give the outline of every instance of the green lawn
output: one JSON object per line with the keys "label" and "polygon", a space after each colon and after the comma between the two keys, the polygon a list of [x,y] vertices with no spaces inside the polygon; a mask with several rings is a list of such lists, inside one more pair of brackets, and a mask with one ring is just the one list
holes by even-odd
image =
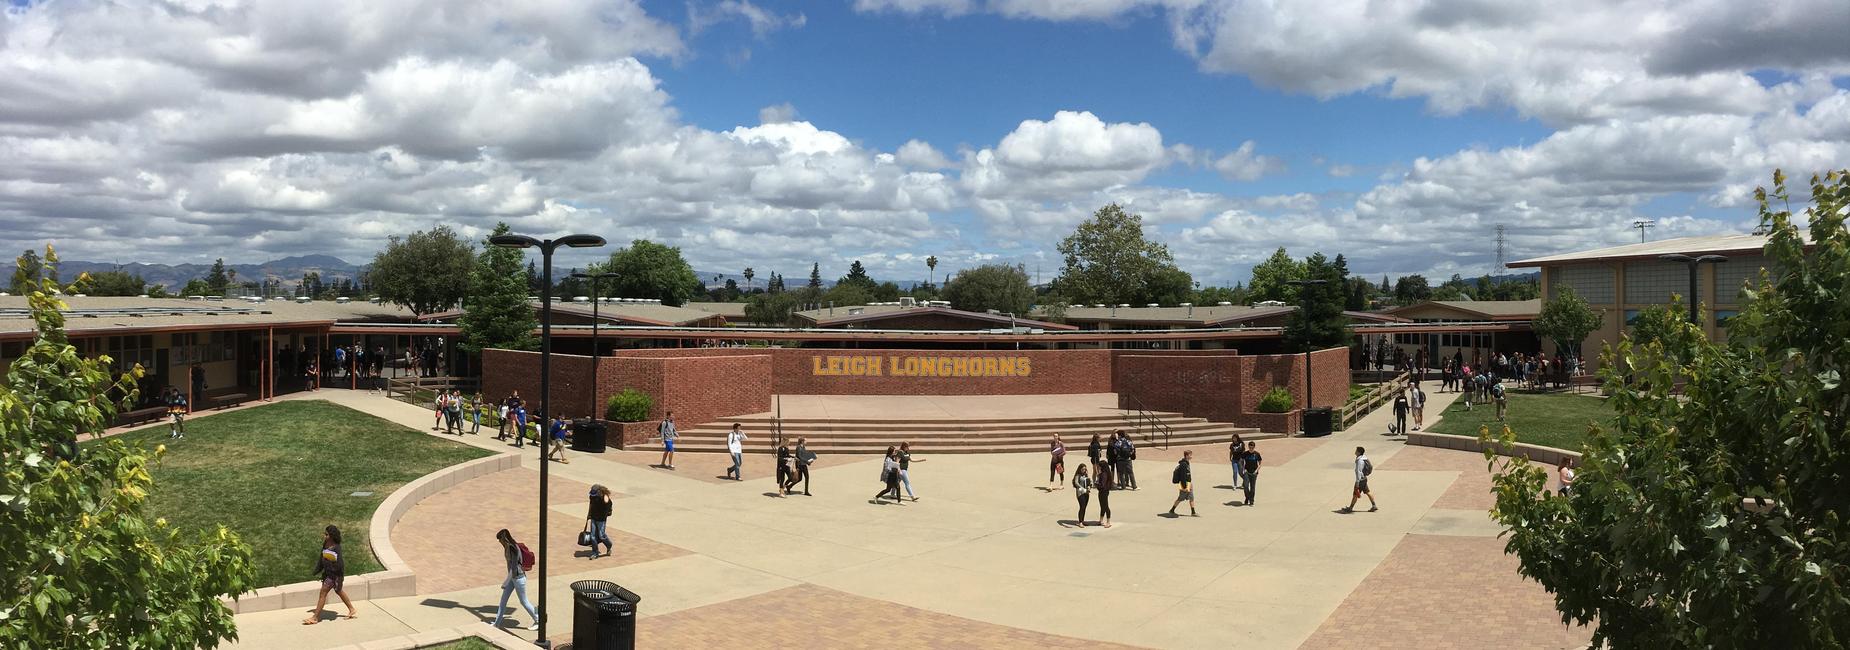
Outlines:
{"label": "green lawn", "polygon": [[499,650],[496,646],[477,637],[470,636],[459,640],[433,646],[429,646],[419,650]]}
{"label": "green lawn", "polygon": [[[1612,413],[1605,399],[1590,396],[1558,393],[1531,394],[1511,392],[1509,396],[1508,424],[1519,442],[1578,451],[1590,422],[1610,418]],[[1465,411],[1463,399],[1459,399],[1444,411],[1442,420],[1428,429],[1433,432],[1477,437],[1481,425],[1489,425],[1493,433],[1499,433],[1502,427],[1496,420],[1494,406],[1478,404],[1469,412]]]}
{"label": "green lawn", "polygon": [[[485,456],[490,452],[432,436],[330,402],[302,400],[264,405],[190,421],[185,439],[169,442],[167,424],[135,430],[120,437],[150,447],[157,443],[167,443],[168,451],[156,469],[150,509],[184,531],[203,531],[223,522],[253,548],[257,587],[311,580],[322,527],[334,523],[343,532],[347,574],[356,575],[382,569],[371,551],[367,532],[373,511],[393,490],[436,469]],[[363,497],[349,496],[358,490],[373,493]]]}

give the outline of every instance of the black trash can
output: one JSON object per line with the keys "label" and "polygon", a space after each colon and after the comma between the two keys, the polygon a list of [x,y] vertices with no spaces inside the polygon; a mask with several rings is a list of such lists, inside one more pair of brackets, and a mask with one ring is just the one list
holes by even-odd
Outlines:
{"label": "black trash can", "polygon": [[572,437],[572,447],[575,451],[595,453],[605,453],[607,445],[607,425],[601,421],[586,419],[582,419],[574,422]]}
{"label": "black trash can", "polygon": [[571,583],[574,594],[574,612],[572,649],[577,650],[631,650],[635,648],[635,627],[636,606],[640,599],[638,595],[611,582],[599,580],[585,580]]}
{"label": "black trash can", "polygon": [[1303,436],[1308,437],[1317,437],[1330,435],[1333,430],[1333,409],[1328,407],[1317,407],[1304,410],[1302,416]]}

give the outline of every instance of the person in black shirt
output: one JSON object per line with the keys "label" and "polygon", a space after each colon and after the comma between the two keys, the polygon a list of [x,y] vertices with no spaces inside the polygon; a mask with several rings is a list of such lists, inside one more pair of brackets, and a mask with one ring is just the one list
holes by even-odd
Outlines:
{"label": "person in black shirt", "polygon": [[816,459],[815,454],[806,449],[806,438],[798,437],[795,458],[798,475],[791,480],[792,488],[799,479],[803,484],[803,492],[804,496],[810,496],[809,486],[810,472],[809,467]]}
{"label": "person in black shirt", "polygon": [[1186,500],[1191,508],[1190,516],[1197,516],[1192,486],[1192,473],[1190,469],[1190,461],[1192,457],[1192,450],[1185,450],[1183,458],[1179,461],[1172,478],[1172,482],[1177,485],[1179,491],[1176,499],[1169,510],[1169,515],[1175,515],[1175,508]]}
{"label": "person in black shirt", "polygon": [[515,424],[515,411],[520,407],[521,403],[518,390],[514,390],[503,402],[503,407],[496,440],[506,440],[510,424]]}
{"label": "person in black shirt", "polygon": [[600,558],[599,545],[605,546],[607,550],[603,555],[608,555],[614,552],[614,544],[607,533],[607,522],[612,513],[613,505],[611,491],[606,487],[600,484],[591,486],[587,518],[593,542],[591,547],[593,551],[592,559]]}
{"label": "person in black shirt", "polygon": [[1088,457],[1093,468],[1093,472],[1096,473],[1100,464],[1102,451],[1101,438],[1099,434],[1095,433],[1092,438],[1088,448]]}
{"label": "person in black shirt", "polygon": [[1247,452],[1243,459],[1245,472],[1244,481],[1244,505],[1253,506],[1256,489],[1256,479],[1263,459],[1256,446],[1256,442],[1248,442]]}
{"label": "person in black shirt", "polygon": [[[899,469],[898,476],[905,489],[907,495],[915,503],[918,499],[913,492],[909,482],[909,466],[911,459],[909,448],[909,442],[902,442],[899,446],[897,454],[897,458],[899,463]],[[897,499],[898,494],[895,490],[895,496]]]}
{"label": "person in black shirt", "polygon": [[791,462],[792,456],[789,446],[781,443],[776,450],[776,483],[779,487],[780,495],[787,495],[793,483]]}
{"label": "person in black shirt", "polygon": [[356,610],[344,590],[344,559],[341,553],[341,533],[335,525],[328,525],[324,530],[323,547],[318,558],[315,571],[321,577],[321,585],[317,602],[310,616],[302,622],[305,626],[319,623],[330,591],[334,591],[349,610],[348,619],[357,618]]}
{"label": "person in black shirt", "polygon": [[1410,409],[1409,399],[1404,391],[1396,396],[1393,407],[1393,412],[1395,419],[1395,423],[1390,432],[1395,435],[1403,435],[1408,432],[1407,425],[1407,416]]}

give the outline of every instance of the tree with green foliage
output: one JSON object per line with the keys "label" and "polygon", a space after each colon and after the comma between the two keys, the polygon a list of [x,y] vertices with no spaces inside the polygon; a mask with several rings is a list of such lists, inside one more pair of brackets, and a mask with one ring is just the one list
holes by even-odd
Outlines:
{"label": "tree with green foliage", "polygon": [[819,263],[813,263],[811,272],[806,287],[813,291],[819,291],[822,287],[822,281],[819,269]]}
{"label": "tree with green foliage", "polygon": [[44,272],[44,264],[37,252],[31,249],[27,249],[16,260],[16,268],[9,285],[9,292],[15,295],[26,295],[35,289]]}
{"label": "tree with green foliage", "polygon": [[837,284],[854,284],[871,294],[878,284],[866,271],[859,259],[852,262],[848,273],[838,280]]}
{"label": "tree with green foliage", "polygon": [[[483,250],[476,256],[469,278],[469,290],[464,312],[457,322],[461,332],[460,347],[470,354],[479,354],[484,349],[537,350],[538,342],[534,334],[538,324],[534,307],[528,303],[524,277],[521,271],[525,255],[523,250],[488,245],[485,237]],[[511,228],[505,223],[498,223],[489,237],[511,234]]]}
{"label": "tree with green foliage", "polygon": [[[0,387],[0,512],[0,638],[0,648],[129,648],[216,647],[221,640],[237,638],[233,612],[218,599],[246,592],[254,581],[250,548],[222,525],[191,540],[148,511],[149,494],[156,486],[150,470],[167,450],[162,445],[150,450],[112,438],[78,449],[77,433],[102,431],[139,395],[135,384],[145,371],[139,367],[112,380],[109,357],[83,358],[67,339],[61,294],[84,291],[88,278],[80,275],[76,284],[63,288],[46,276],[26,293],[37,332],[30,348],[11,364]],[[56,253],[47,246],[44,264],[55,268]]]}
{"label": "tree with green foliage", "polygon": [[369,271],[370,281],[378,297],[389,303],[404,307],[419,317],[453,308],[462,300],[467,284],[460,279],[468,278],[473,267],[474,255],[472,247],[447,225],[440,225],[428,231],[418,231],[403,239],[394,236],[389,239],[386,249],[376,254]]}
{"label": "tree with green foliage", "polygon": [[1194,291],[1191,300],[1194,304],[1204,306],[1213,306],[1221,302],[1228,302],[1234,305],[1243,305],[1247,303],[1247,291],[1243,285],[1237,285],[1233,287],[1206,287]]}
{"label": "tree with green foliage", "polygon": [[784,279],[782,275],[775,272],[772,272],[767,281],[766,293],[780,293],[786,290]]}
{"label": "tree with green foliage", "polygon": [[230,284],[230,277],[227,272],[222,258],[217,258],[212,266],[205,279],[206,284],[209,288],[212,295],[223,295]]}
{"label": "tree with green foliage", "polygon": [[1549,493],[1549,469],[1518,459],[1493,461],[1494,518],[1507,530],[1506,551],[1520,558],[1520,571],[1547,589],[1564,621],[1594,626],[1593,647],[1841,648],[1850,645],[1850,424],[1850,366],[1850,304],[1842,293],[1850,283],[1850,175],[1839,170],[1810,180],[1809,247],[1789,209],[1784,177],[1775,171],[1772,192],[1757,190],[1761,228],[1769,232],[1766,270],[1732,322],[1726,343],[1712,342],[1693,323],[1670,323],[1665,338],[1647,343],[1626,340],[1604,350],[1601,374],[1615,418],[1590,425],[1570,495]]}
{"label": "tree with green foliage", "polygon": [[1579,356],[1583,342],[1590,333],[1600,328],[1603,323],[1603,312],[1595,311],[1569,287],[1563,286],[1558,288],[1556,297],[1546,301],[1532,324],[1533,331],[1539,336],[1553,340],[1561,353],[1570,357]]}
{"label": "tree with green foliage", "polygon": [[988,264],[959,272],[944,288],[944,299],[949,301],[955,309],[980,312],[992,309],[1025,317],[1035,301],[1035,295],[1024,267],[1002,264]]}
{"label": "tree with green foliage", "polygon": [[821,294],[820,302],[835,306],[865,305],[873,301],[873,293],[861,283],[839,283]]}
{"label": "tree with green foliage", "polygon": [[635,239],[630,245],[611,254],[605,263],[591,266],[590,272],[610,272],[618,274],[611,282],[605,284],[613,295],[621,297],[655,299],[666,305],[681,306],[694,297],[705,293],[704,285],[683,256],[680,248],[657,243],[644,239]]}
{"label": "tree with green foliage", "polygon": [[887,302],[896,301],[900,298],[902,291],[897,284],[891,281],[887,281],[881,283],[874,288],[873,293],[873,300]]}
{"label": "tree with green foliage", "polygon": [[742,274],[747,282],[747,290],[749,291],[753,288],[752,281],[755,275],[755,270],[751,267],[745,267]]}
{"label": "tree with green foliage", "polygon": [[1192,278],[1176,267],[1168,247],[1146,237],[1141,216],[1127,212],[1114,203],[1102,207],[1056,246],[1064,258],[1062,272],[1054,281],[1054,288],[1062,295],[1078,303],[1142,304],[1168,298],[1169,305],[1187,298],[1193,285]]}
{"label": "tree with green foliage", "polygon": [[86,294],[97,296],[137,296],[146,293],[146,282],[140,275],[132,275],[120,269],[90,274],[90,280],[86,288]]}
{"label": "tree with green foliage", "polygon": [[1248,297],[1252,302],[1273,301],[1292,303],[1297,300],[1297,288],[1290,282],[1306,278],[1307,270],[1303,262],[1290,257],[1284,247],[1279,247],[1268,259],[1253,267],[1251,281],[1248,285]]}
{"label": "tree with green foliage", "polygon": [[[1673,335],[1676,325],[1686,319],[1687,310],[1679,295],[1674,297],[1669,305],[1652,305],[1641,310],[1638,315],[1629,321],[1626,334],[1635,346],[1642,346],[1655,342],[1669,343],[1675,339]],[[1675,348],[1666,348],[1673,352]]]}
{"label": "tree with green foliage", "polygon": [[1292,301],[1299,307],[1289,315],[1283,334],[1288,347],[1299,352],[1313,351],[1346,345],[1349,339],[1348,318],[1342,313],[1347,290],[1343,280],[1347,275],[1346,264],[1339,264],[1324,257],[1322,253],[1316,253],[1304,261],[1305,280],[1324,280],[1322,284],[1298,286],[1290,286],[1301,293]]}
{"label": "tree with green foliage", "polygon": [[1367,279],[1359,277],[1351,277],[1346,280],[1347,290],[1345,298],[1345,309],[1351,311],[1363,311],[1368,309],[1370,305],[1370,299],[1374,292],[1374,287]]}
{"label": "tree with green foliage", "polygon": [[722,286],[721,290],[724,302],[733,302],[740,299],[742,292],[735,280],[727,278]]}
{"label": "tree with green foliage", "polygon": [[1415,304],[1432,299],[1432,291],[1426,278],[1418,273],[1397,278],[1394,289],[1394,295],[1397,303],[1404,306]]}
{"label": "tree with green foliage", "polygon": [[195,278],[188,281],[181,289],[180,295],[185,297],[196,296],[203,296],[211,294],[211,289],[204,279]]}
{"label": "tree with green foliage", "polygon": [[745,307],[746,320],[758,324],[770,326],[779,326],[793,324],[793,314],[797,311],[798,303],[796,297],[790,292],[779,290],[754,295]]}
{"label": "tree with green foliage", "polygon": [[938,264],[938,259],[933,255],[927,257],[925,261],[928,268],[928,275],[925,282],[926,288],[931,288],[934,286],[932,281],[935,276],[935,269]]}

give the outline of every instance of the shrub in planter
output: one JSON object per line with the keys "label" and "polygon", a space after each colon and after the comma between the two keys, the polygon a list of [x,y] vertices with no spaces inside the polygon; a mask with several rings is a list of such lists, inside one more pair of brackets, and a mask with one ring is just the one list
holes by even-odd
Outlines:
{"label": "shrub in planter", "polygon": [[639,422],[647,419],[653,404],[652,398],[647,394],[632,388],[628,388],[610,397],[607,403],[606,419],[617,422]]}
{"label": "shrub in planter", "polygon": [[1262,413],[1283,413],[1290,412],[1295,406],[1295,401],[1291,394],[1281,387],[1274,387],[1262,397],[1258,405],[1258,411]]}

